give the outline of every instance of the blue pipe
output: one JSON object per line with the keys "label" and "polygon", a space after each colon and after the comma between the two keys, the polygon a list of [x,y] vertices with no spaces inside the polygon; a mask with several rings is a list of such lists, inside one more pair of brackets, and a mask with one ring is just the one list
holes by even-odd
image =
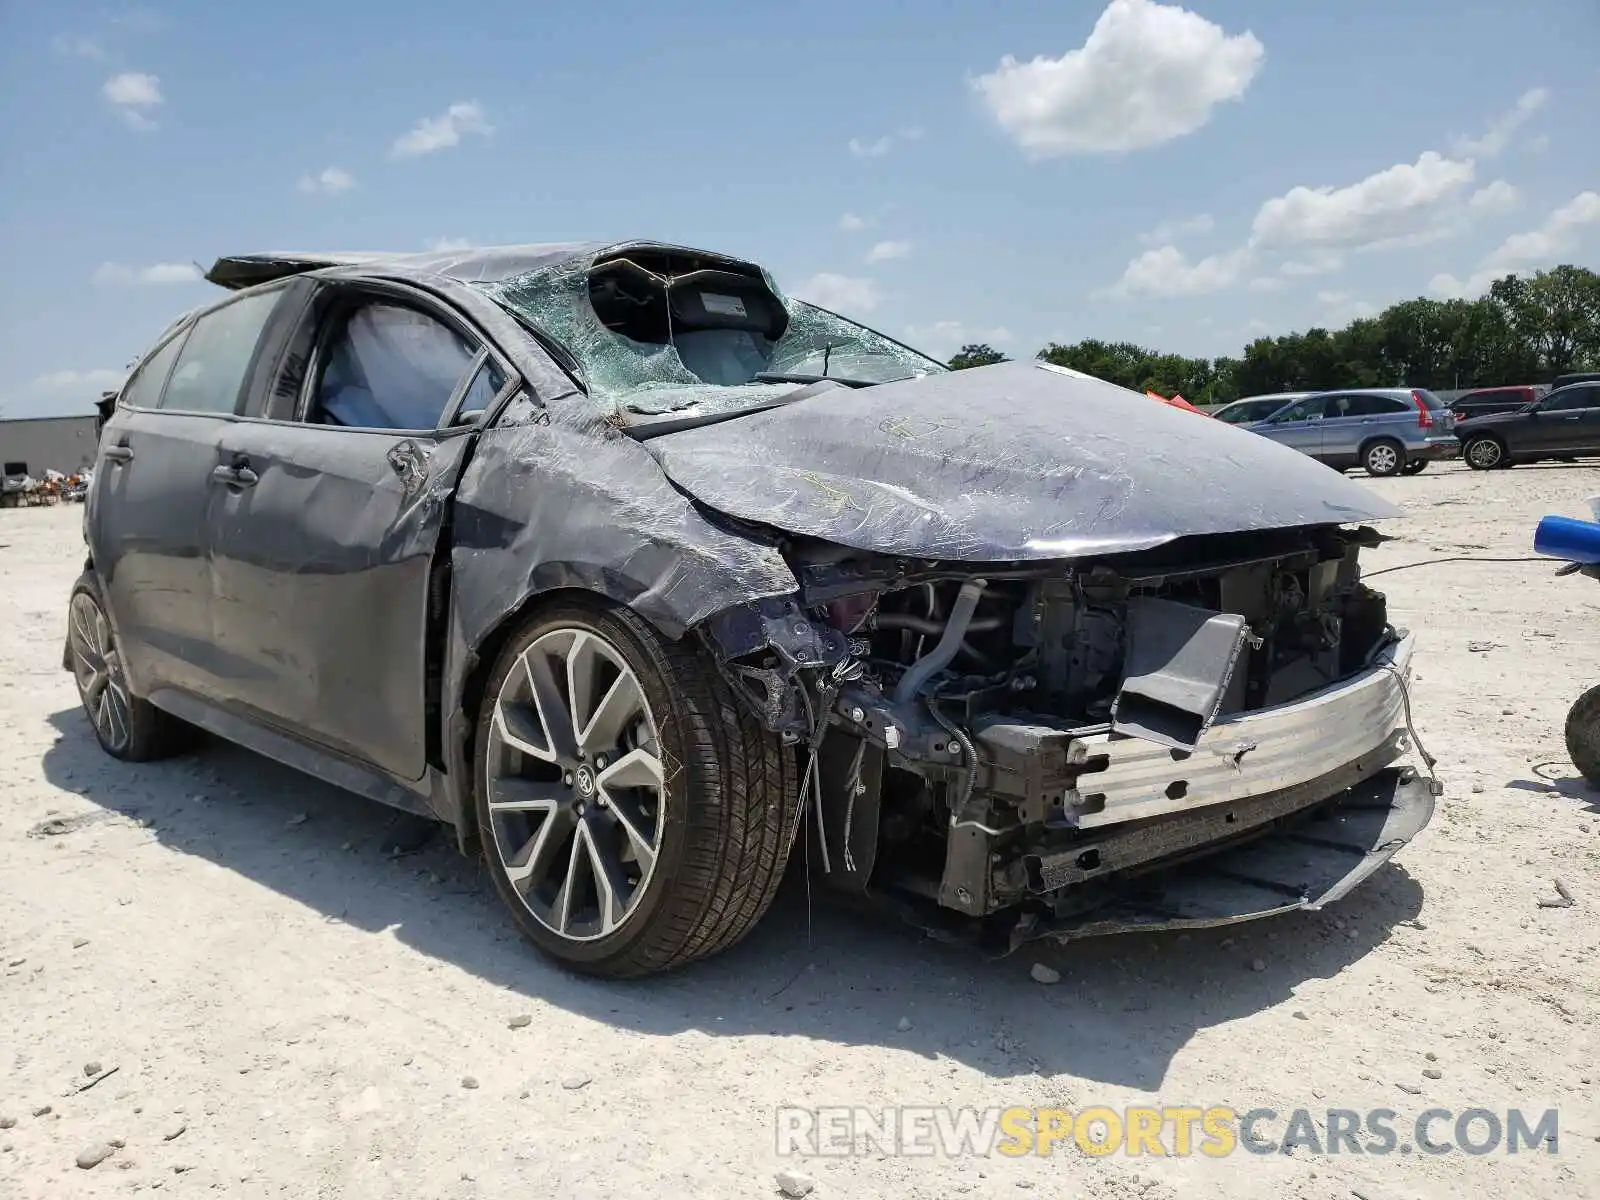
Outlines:
{"label": "blue pipe", "polygon": [[1541,519],[1535,533],[1534,548],[1538,554],[1589,565],[1600,564],[1600,523],[1579,520],[1550,514]]}

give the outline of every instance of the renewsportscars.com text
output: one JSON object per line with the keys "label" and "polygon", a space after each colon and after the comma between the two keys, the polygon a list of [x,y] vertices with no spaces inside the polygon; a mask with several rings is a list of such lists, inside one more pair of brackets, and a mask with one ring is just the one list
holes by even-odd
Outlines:
{"label": "renewsportscars.com text", "polygon": [[988,1109],[917,1106],[882,1108],[838,1106],[811,1108],[786,1107],[776,1110],[776,1151],[781,1155],[831,1157],[866,1155],[1019,1157],[1067,1152],[1094,1156],[1201,1156],[1219,1158],[1242,1152],[1261,1155],[1297,1152],[1315,1155],[1467,1154],[1558,1153],[1558,1111],[1429,1108],[1411,1116],[1388,1109],[1237,1109],[1221,1106],[1039,1108],[1018,1106]]}

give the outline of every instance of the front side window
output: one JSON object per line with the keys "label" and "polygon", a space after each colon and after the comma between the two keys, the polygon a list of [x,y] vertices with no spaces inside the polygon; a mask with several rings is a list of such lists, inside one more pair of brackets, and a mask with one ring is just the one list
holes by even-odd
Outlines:
{"label": "front side window", "polygon": [[243,384],[263,329],[281,297],[282,289],[278,288],[246,296],[199,316],[186,338],[159,406],[165,410],[205,413],[235,413]]}
{"label": "front side window", "polygon": [[1596,406],[1597,394],[1600,390],[1591,386],[1579,386],[1570,388],[1544,405],[1546,411],[1560,411],[1584,409]]}
{"label": "front side window", "polygon": [[379,301],[363,305],[348,315],[326,348],[312,418],[323,423],[360,428],[434,430],[452,395],[476,357],[477,349],[452,328],[416,309]]}
{"label": "front side window", "polygon": [[184,335],[179,335],[168,342],[149,358],[127,383],[122,392],[120,403],[137,408],[153,408],[158,406],[162,390],[176,357],[184,342]]}
{"label": "front side window", "polygon": [[1274,418],[1272,423],[1282,423],[1308,420],[1322,417],[1327,404],[1326,398],[1318,396],[1307,398],[1297,402]]}

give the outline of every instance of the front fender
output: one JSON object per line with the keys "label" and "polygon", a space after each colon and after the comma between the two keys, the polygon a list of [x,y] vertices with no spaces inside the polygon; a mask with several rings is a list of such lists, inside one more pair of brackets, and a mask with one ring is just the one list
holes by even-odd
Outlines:
{"label": "front fender", "polygon": [[488,429],[482,434],[458,486],[451,525],[451,599],[442,677],[445,766],[456,786],[457,826],[465,843],[472,835],[473,815],[469,763],[482,682],[500,646],[532,606],[560,591],[597,596],[637,612],[666,638],[676,639],[714,614],[737,605],[797,592],[798,580],[775,546],[719,528],[668,482],[654,458],[637,442],[598,419],[589,424],[531,422]]}

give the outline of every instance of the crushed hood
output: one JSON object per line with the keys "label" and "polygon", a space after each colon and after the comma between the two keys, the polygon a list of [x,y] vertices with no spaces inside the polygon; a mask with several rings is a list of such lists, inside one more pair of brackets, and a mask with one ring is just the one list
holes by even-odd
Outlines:
{"label": "crushed hood", "polygon": [[1012,362],[854,390],[837,388],[781,407],[652,438],[646,444],[675,484],[705,504],[734,517],[864,550],[922,558],[984,562],[1039,560],[1139,551],[1185,536],[1374,520],[1400,515],[1400,510],[1341,474],[1267,438],[1169,406],[1085,375],[1033,362]]}

